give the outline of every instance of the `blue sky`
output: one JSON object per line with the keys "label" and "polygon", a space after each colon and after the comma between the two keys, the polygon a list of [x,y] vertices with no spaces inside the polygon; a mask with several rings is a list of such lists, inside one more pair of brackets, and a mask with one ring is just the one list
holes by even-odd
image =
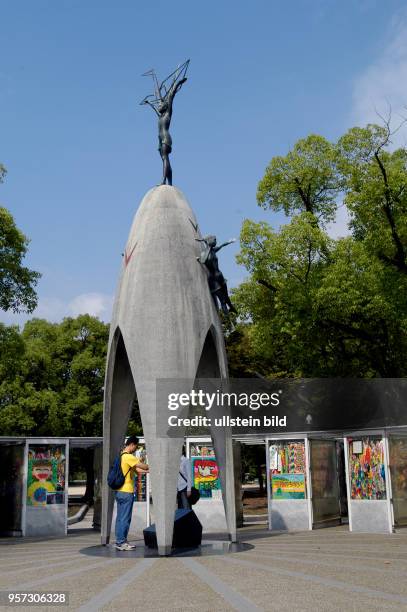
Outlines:
{"label": "blue sky", "polygon": [[[8,169],[7,181],[0,188],[0,204],[10,209],[19,227],[32,239],[27,264],[43,274],[38,290],[40,304],[35,314],[55,321],[86,310],[108,320],[125,244],[134,213],[144,193],[161,179],[161,162],[157,150],[156,120],[150,108],[138,106],[152,84],[140,75],[153,66],[163,78],[180,63],[190,57],[189,80],[176,99],[172,124],[174,184],[183,190],[195,211],[203,233],[215,233],[220,240],[238,237],[243,218],[265,219],[277,228],[284,218],[257,208],[256,186],[272,156],[286,153],[298,139],[314,131],[334,140],[349,127],[375,119],[375,108],[385,112],[389,102],[396,114],[407,102],[407,15],[405,1],[365,1],[298,0],[290,2],[229,0],[201,2],[143,2],[136,0],[58,0],[18,1],[0,0],[0,160]],[[233,260],[239,248],[237,243],[223,250],[221,264],[231,286],[238,284],[246,273]],[[22,322],[25,317],[0,312],[1,322]],[[343,233],[346,219],[340,217],[334,232]]]}

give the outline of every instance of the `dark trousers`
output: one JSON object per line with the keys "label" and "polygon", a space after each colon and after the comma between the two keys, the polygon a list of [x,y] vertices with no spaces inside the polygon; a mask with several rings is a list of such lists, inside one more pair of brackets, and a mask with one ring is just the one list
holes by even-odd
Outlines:
{"label": "dark trousers", "polygon": [[177,495],[178,509],[191,509],[191,504],[190,506],[189,500],[187,496],[187,488],[186,488],[181,491],[178,491]]}

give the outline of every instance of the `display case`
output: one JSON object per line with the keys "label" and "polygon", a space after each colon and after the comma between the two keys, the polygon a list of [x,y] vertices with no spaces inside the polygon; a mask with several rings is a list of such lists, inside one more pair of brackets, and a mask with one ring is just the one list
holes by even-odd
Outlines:
{"label": "display case", "polygon": [[[148,475],[144,474],[136,473],[135,478],[135,503],[149,503],[148,486]],[[140,461],[142,463],[148,464],[148,461],[146,452],[144,439],[141,438],[139,441],[139,446],[135,454],[135,455]]]}
{"label": "display case", "polygon": [[407,433],[394,432],[389,435],[389,460],[390,478],[392,490],[392,496],[394,519],[394,523],[395,527],[403,527],[407,526]]}
{"label": "display case", "polygon": [[23,532],[23,502],[25,494],[24,480],[25,472],[25,441],[23,442],[11,442],[0,445],[0,496],[1,500],[0,509],[0,536],[21,536]]}
{"label": "display case", "polygon": [[[340,476],[338,470],[338,460],[337,443],[335,439],[309,438],[310,466],[310,492],[312,512],[312,524],[314,528],[317,527],[330,526],[341,523],[341,509]],[[343,474],[344,477],[344,468],[342,464]]]}
{"label": "display case", "polygon": [[67,535],[67,518],[68,500],[67,483],[69,448],[69,441],[65,439],[54,439],[32,440],[28,439],[26,443],[26,452],[25,463],[27,467],[23,511],[23,534],[27,536],[44,536]]}
{"label": "display case", "polygon": [[[150,490],[150,478],[148,473],[144,474],[136,473],[134,477],[134,493],[133,516],[130,532],[134,535],[151,524]],[[139,458],[140,462],[148,464],[148,460],[146,450],[144,438],[139,438],[139,446],[136,451],[135,456]]]}
{"label": "display case", "polygon": [[269,525],[270,530],[302,530],[311,528],[311,520],[310,501],[308,493],[308,482],[309,478],[308,467],[308,442],[305,437],[296,439],[292,438],[288,439],[266,439],[267,484],[268,493]]}
{"label": "display case", "polygon": [[389,489],[388,464],[388,454],[387,441],[383,432],[378,433],[363,433],[362,435],[354,434],[345,438],[347,466],[348,499],[349,515],[349,527],[351,531],[385,533],[392,532],[393,524],[390,500],[391,496]]}
{"label": "display case", "polygon": [[199,490],[201,498],[207,500],[222,500],[222,494],[218,466],[213,445],[210,441],[203,441],[196,440],[189,443],[188,455],[191,463],[192,479],[193,486]]}
{"label": "display case", "polygon": [[219,468],[216,459],[214,447],[213,443],[210,437],[186,438],[186,455],[189,459],[191,465],[192,485],[200,491],[200,499],[193,509],[202,524],[204,531],[222,531],[226,529],[226,521],[223,501]]}

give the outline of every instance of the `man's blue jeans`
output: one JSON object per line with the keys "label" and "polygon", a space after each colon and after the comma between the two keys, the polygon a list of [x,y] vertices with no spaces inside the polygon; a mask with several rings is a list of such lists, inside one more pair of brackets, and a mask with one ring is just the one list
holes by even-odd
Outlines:
{"label": "man's blue jeans", "polygon": [[122,544],[127,541],[128,534],[132,516],[132,511],[134,499],[134,494],[125,492],[116,491],[115,494],[117,505],[117,512],[115,530],[116,544]]}

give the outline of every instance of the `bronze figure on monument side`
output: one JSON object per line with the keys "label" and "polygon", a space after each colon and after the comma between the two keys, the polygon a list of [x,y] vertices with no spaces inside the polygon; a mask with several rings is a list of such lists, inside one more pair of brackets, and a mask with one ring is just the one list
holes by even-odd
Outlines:
{"label": "bronze figure on monument side", "polygon": [[230,240],[218,246],[216,236],[212,235],[208,235],[202,239],[195,239],[204,243],[204,247],[199,257],[197,257],[197,261],[206,267],[209,273],[208,278],[209,287],[216,306],[218,305],[218,300],[224,314],[228,314],[231,312],[237,313],[229,297],[226,280],[219,268],[217,253],[224,247],[235,242],[235,239]]}
{"label": "bronze figure on monument side", "polygon": [[172,170],[168,155],[172,152],[172,139],[169,130],[172,116],[173,102],[175,96],[187,79],[186,74],[190,60],[187,60],[171,74],[159,85],[155,70],[153,69],[143,74],[143,76],[153,76],[155,93],[148,95],[139,103],[148,105],[154,110],[158,117],[158,135],[159,145],[158,149],[163,162],[163,175],[162,184],[172,185]]}

